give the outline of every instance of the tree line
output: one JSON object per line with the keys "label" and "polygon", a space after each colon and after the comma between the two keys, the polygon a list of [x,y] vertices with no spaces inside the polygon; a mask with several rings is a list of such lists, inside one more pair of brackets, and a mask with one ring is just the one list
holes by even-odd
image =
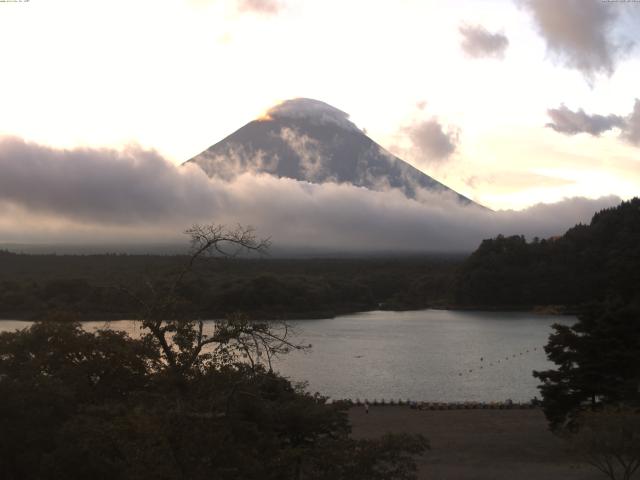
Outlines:
{"label": "tree line", "polygon": [[500,236],[485,240],[461,265],[455,283],[455,303],[462,305],[527,308],[538,305],[562,305],[574,310],[582,306],[614,297],[627,301],[638,296],[640,291],[640,199],[636,198],[596,213],[588,225],[579,224],[558,237],[528,241],[522,236]]}
{"label": "tree line", "polygon": [[[192,315],[204,318],[221,318],[236,311],[242,311],[256,318],[299,318],[330,317],[337,314],[376,309],[416,309],[451,303],[451,287],[461,256],[417,256],[402,258],[317,259],[229,258],[202,258],[181,284],[181,293],[188,302]],[[148,293],[146,286],[149,281],[166,283],[188,258],[184,256],[108,255],[28,255],[0,252],[0,318],[32,319],[54,310],[72,312],[87,320],[134,318],[138,307],[120,287],[124,285],[141,296]]]}

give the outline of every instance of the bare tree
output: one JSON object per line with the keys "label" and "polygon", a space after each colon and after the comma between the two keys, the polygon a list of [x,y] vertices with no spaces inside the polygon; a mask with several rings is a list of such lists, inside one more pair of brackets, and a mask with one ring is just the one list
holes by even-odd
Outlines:
{"label": "bare tree", "polygon": [[568,434],[573,447],[584,457],[587,462],[599,470],[611,480],[631,480],[640,467],[640,412],[629,409],[613,409],[609,408],[602,411],[592,411],[583,413],[578,420],[578,430]]}
{"label": "bare tree", "polygon": [[271,371],[273,358],[294,349],[306,348],[296,344],[290,338],[291,328],[284,322],[254,322],[239,313],[207,324],[209,328],[205,330],[205,323],[200,319],[187,318],[180,307],[184,302],[180,289],[188,275],[192,273],[197,261],[204,256],[234,257],[244,252],[265,254],[270,245],[269,239],[258,239],[251,227],[238,226],[230,230],[222,225],[211,224],[207,225],[195,225],[184,232],[190,237],[191,250],[185,265],[177,272],[168,286],[161,287],[149,281],[147,285],[150,295],[145,299],[127,290],[141,306],[141,326],[144,338],[157,346],[162,354],[162,367],[181,384],[190,376],[200,374],[207,368],[244,359],[255,369],[259,365],[266,365]]}

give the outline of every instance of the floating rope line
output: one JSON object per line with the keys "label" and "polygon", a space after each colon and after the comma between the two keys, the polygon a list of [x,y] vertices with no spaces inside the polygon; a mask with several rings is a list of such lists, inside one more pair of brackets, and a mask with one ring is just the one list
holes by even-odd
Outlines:
{"label": "floating rope line", "polygon": [[530,348],[525,349],[525,350],[513,353],[504,357],[504,359],[501,358],[494,361],[488,361],[487,359],[488,365],[485,361],[485,357],[481,355],[480,360],[481,364],[475,368],[471,368],[467,370],[459,371],[457,376],[463,376],[463,375],[472,373],[476,370],[484,370],[484,366],[487,365],[487,368],[496,366],[496,367],[504,361],[508,361],[516,358],[526,356],[524,355],[539,351],[537,347],[533,347],[532,349]]}

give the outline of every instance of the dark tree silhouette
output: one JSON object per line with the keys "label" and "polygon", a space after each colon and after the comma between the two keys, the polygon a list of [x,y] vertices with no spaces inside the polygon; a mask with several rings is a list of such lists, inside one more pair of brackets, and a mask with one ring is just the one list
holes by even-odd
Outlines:
{"label": "dark tree silhouette", "polygon": [[429,446],[421,436],[388,436],[378,440],[352,440],[345,404],[328,404],[326,397],[309,393],[272,371],[270,358],[297,347],[283,330],[236,315],[214,324],[212,331],[201,321],[184,314],[185,297],[180,290],[199,258],[211,251],[235,254],[239,248],[260,251],[267,245],[255,239],[251,230],[241,228],[229,231],[221,227],[196,227],[188,232],[193,239],[193,252],[184,268],[176,272],[172,281],[164,284],[150,283],[145,296],[132,293],[141,306],[141,339],[130,339],[125,333],[106,330],[87,332],[72,316],[59,314],[21,331],[0,333],[0,471],[6,480],[33,478],[52,480],[82,478],[117,480],[176,479],[180,480],[237,479],[255,480],[386,479],[415,479],[415,458]]}
{"label": "dark tree silhouette", "polygon": [[557,365],[556,369],[538,372],[533,375],[543,382],[540,388],[543,399],[543,408],[552,428],[558,430],[574,428],[576,418],[585,410],[597,410],[607,406],[619,406],[640,407],[640,321],[640,305],[634,304],[608,303],[594,306],[579,317],[579,321],[571,327],[556,324],[545,349],[549,359]]}
{"label": "dark tree silhouette", "polygon": [[635,198],[614,208],[602,210],[594,215],[589,225],[577,225],[558,237],[528,242],[521,236],[505,237],[501,235],[493,239],[484,240],[480,246],[462,265],[456,282],[455,293],[456,302],[465,305],[504,307],[530,307],[538,305],[562,305],[571,308],[581,307],[595,301],[602,301],[611,296],[629,301],[638,296],[640,291],[640,199]]}
{"label": "dark tree silhouette", "polygon": [[590,464],[596,468],[611,480],[631,480],[640,468],[640,412],[636,410],[613,408],[608,408],[598,412],[584,412],[578,419],[579,431],[570,435],[570,440],[575,450]]}

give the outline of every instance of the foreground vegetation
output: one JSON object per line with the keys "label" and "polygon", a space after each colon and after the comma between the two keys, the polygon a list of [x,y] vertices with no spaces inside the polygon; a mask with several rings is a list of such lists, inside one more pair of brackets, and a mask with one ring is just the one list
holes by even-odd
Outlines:
{"label": "foreground vegetation", "polygon": [[286,326],[252,322],[237,314],[215,323],[214,332],[204,333],[202,322],[189,319],[190,299],[184,295],[183,285],[202,255],[213,249],[225,254],[225,245],[259,251],[267,245],[255,239],[249,230],[228,231],[216,226],[196,227],[190,230],[194,255],[167,280],[149,285],[146,294],[122,288],[139,307],[141,339],[131,339],[126,333],[109,330],[86,332],[73,318],[57,315],[21,331],[0,333],[0,470],[6,480],[31,479],[213,479],[415,479],[415,456],[423,453],[429,445],[420,435],[388,435],[378,439],[352,440],[345,405],[328,404],[323,396],[310,394],[271,371],[271,358],[302,347],[289,338]]}
{"label": "foreground vegetation", "polygon": [[556,325],[545,349],[550,360],[555,364],[555,368],[533,373],[541,381],[542,407],[552,430],[565,439],[590,463],[612,480],[630,480],[640,467],[640,304],[636,301],[624,302],[619,299],[610,299],[600,304],[593,305],[579,317],[578,322],[572,326]]}
{"label": "foreground vegetation", "polygon": [[421,454],[428,445],[422,437],[407,435],[388,436],[373,440],[352,440],[345,407],[327,404],[324,397],[307,393],[260,365],[251,366],[236,359],[241,344],[230,339],[212,355],[200,355],[196,362],[176,376],[158,347],[150,339],[132,340],[122,333],[107,331],[88,333],[73,323],[35,323],[26,331],[0,334],[0,469],[5,479],[207,479],[409,479],[414,471],[413,455]]}

